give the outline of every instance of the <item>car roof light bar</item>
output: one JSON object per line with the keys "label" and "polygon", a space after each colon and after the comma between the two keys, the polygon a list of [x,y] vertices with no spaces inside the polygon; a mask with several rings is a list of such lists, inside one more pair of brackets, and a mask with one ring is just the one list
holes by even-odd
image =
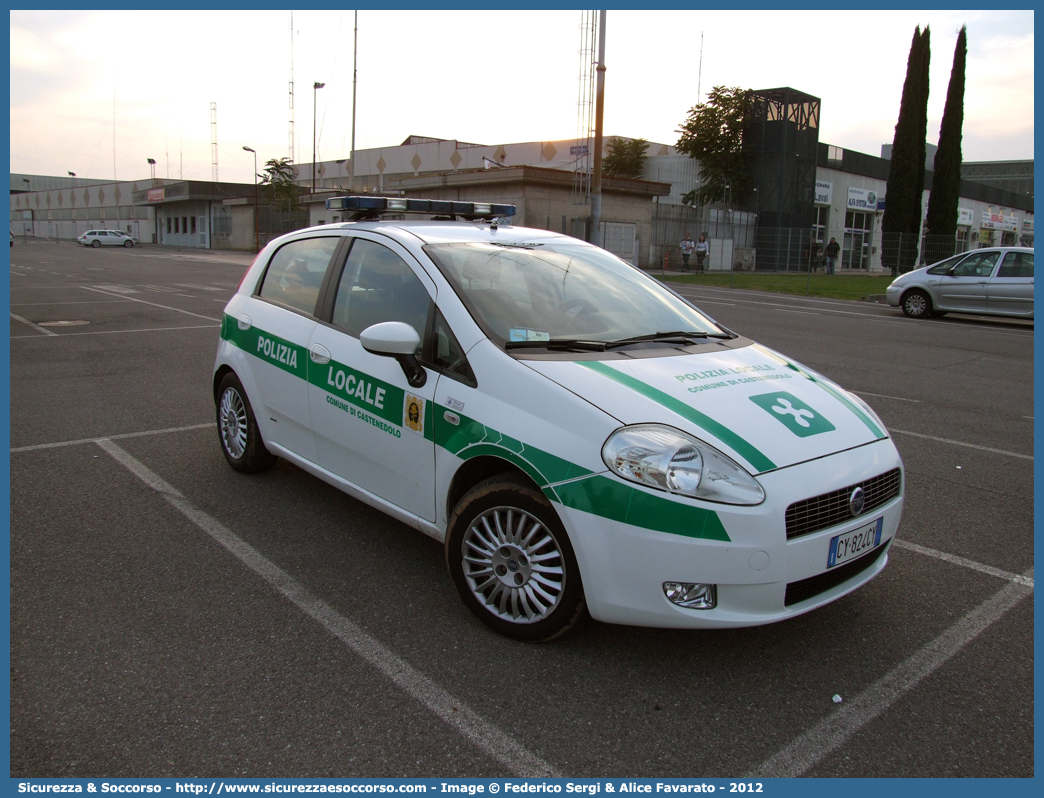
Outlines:
{"label": "car roof light bar", "polygon": [[415,213],[447,215],[453,219],[459,216],[469,219],[488,219],[510,217],[516,215],[516,206],[508,204],[405,198],[392,198],[369,196],[346,196],[326,199],[327,210],[353,211],[353,220],[379,219],[383,213]]}

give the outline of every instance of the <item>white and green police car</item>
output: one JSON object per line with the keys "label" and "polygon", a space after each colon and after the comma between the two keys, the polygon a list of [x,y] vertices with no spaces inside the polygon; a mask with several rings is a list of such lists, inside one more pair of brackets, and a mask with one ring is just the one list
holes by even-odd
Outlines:
{"label": "white and green police car", "polygon": [[[449,571],[465,604],[496,631],[524,640],[547,640],[570,628],[585,612],[604,622],[679,628],[738,627],[784,620],[831,602],[863,585],[883,569],[900,519],[903,497],[902,462],[883,424],[863,401],[811,370],[720,325],[662,284],[603,250],[564,235],[506,225],[513,206],[373,197],[329,199],[327,207],[356,211],[356,221],[298,231],[276,239],[261,251],[225,310],[213,380],[221,447],[232,468],[245,472],[263,471],[279,457],[444,543]],[[442,215],[448,220],[389,220],[387,213]]]}

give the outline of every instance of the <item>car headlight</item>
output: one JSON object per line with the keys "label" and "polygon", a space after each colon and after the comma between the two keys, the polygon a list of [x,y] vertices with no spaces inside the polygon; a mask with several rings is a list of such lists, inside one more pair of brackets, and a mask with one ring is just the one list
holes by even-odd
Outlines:
{"label": "car headlight", "polygon": [[764,500],[765,494],[758,482],[740,466],[728,457],[702,441],[670,427],[656,424],[647,424],[621,428],[611,435],[602,448],[602,458],[611,471],[624,479],[664,491],[709,501],[738,505],[757,505]]}

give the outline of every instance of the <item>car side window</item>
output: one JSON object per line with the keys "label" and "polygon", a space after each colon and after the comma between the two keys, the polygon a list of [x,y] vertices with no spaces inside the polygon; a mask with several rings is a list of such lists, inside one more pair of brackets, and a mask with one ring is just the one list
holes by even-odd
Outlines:
{"label": "car side window", "polygon": [[426,332],[428,315],[433,303],[424,285],[408,265],[389,248],[366,239],[356,239],[352,244],[336,293],[332,319],[334,325],[357,336],[372,324],[390,321],[399,321],[411,325],[423,340]]}
{"label": "car side window", "polygon": [[1033,278],[1033,265],[1034,257],[1033,253],[1008,252],[1003,262],[997,276],[1000,277],[1010,277]]}
{"label": "car side window", "polygon": [[944,260],[936,264],[928,269],[927,273],[932,275],[947,274],[950,268],[954,266],[960,259],[964,257],[964,252],[958,255]]}
{"label": "car side window", "polygon": [[992,252],[976,253],[970,256],[963,261],[954,269],[953,276],[958,277],[987,277],[991,275],[1000,253],[993,250]]}
{"label": "car side window", "polygon": [[477,385],[476,379],[463,350],[440,312],[436,311],[436,315],[433,327],[433,342],[432,361],[435,366],[452,376],[456,377],[473,386]]}
{"label": "car side window", "polygon": [[339,240],[336,236],[304,239],[290,242],[279,249],[273,256],[266,271],[259,293],[261,297],[277,302],[308,314],[314,314],[317,298],[330,260]]}

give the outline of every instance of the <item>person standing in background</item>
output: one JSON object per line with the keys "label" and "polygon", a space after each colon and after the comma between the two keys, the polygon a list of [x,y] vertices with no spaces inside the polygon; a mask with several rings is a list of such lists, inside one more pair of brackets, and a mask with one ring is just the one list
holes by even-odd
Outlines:
{"label": "person standing in background", "polygon": [[701,274],[704,270],[704,262],[709,253],[709,243],[707,242],[705,234],[701,234],[695,246],[695,251],[697,263],[696,271]]}
{"label": "person standing in background", "polygon": [[679,244],[681,250],[683,263],[682,268],[683,271],[688,271],[690,261],[690,257],[696,246],[695,242],[693,242],[689,233],[685,233],[685,237]]}

